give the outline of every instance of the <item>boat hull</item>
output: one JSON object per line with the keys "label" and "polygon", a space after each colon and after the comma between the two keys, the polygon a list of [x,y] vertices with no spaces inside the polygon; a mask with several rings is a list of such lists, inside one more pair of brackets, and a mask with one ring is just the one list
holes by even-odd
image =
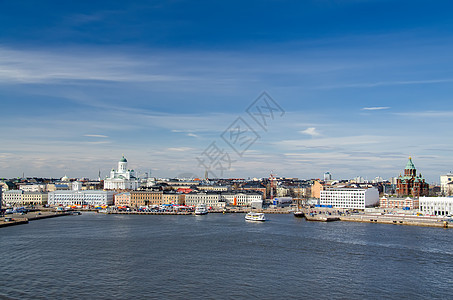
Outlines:
{"label": "boat hull", "polygon": [[299,212],[295,212],[293,213],[294,217],[303,218],[305,216],[303,212],[297,211]]}

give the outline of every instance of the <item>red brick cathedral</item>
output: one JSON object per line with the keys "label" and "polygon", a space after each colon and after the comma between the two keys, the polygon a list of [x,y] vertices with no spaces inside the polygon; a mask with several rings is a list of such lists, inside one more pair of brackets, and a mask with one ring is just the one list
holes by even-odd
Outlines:
{"label": "red brick cathedral", "polygon": [[396,191],[398,196],[408,196],[412,195],[413,197],[428,196],[429,190],[429,184],[425,182],[425,180],[420,173],[418,176],[416,173],[416,169],[412,161],[410,156],[404,171],[404,176],[399,175],[397,179],[397,186]]}

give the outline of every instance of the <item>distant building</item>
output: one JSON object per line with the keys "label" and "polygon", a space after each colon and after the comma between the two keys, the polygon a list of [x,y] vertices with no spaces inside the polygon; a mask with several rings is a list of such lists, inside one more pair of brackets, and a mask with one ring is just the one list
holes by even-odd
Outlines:
{"label": "distant building", "polygon": [[331,181],[332,179],[332,174],[330,172],[326,172],[325,174],[324,172],[324,181]]}
{"label": "distant building", "polygon": [[130,192],[124,192],[122,193],[121,193],[114,195],[114,205],[117,206],[126,206],[131,207],[131,196]]}
{"label": "distant building", "polygon": [[185,194],[181,193],[169,192],[164,192],[162,196],[162,204],[185,205]]}
{"label": "distant building", "polygon": [[398,197],[412,195],[413,197],[428,196],[429,192],[429,184],[425,182],[425,180],[421,174],[417,175],[416,169],[410,156],[409,159],[404,170],[404,176],[400,175],[397,179],[397,183],[396,192]]}
{"label": "distant building", "polygon": [[224,192],[228,191],[230,187],[229,186],[225,186],[207,185],[200,185],[196,187],[198,188],[197,189],[201,191],[215,191]]}
{"label": "distant building", "polygon": [[46,184],[25,184],[27,185],[22,185],[18,188],[26,192],[46,192]]}
{"label": "distant building", "polygon": [[3,201],[6,205],[11,206],[21,206],[38,205],[42,205],[47,204],[48,198],[48,194],[40,192],[25,192],[22,190],[11,190],[4,192]]}
{"label": "distant building", "polygon": [[2,208],[3,197],[2,194],[2,186],[0,186],[0,211]]}
{"label": "distant building", "polygon": [[209,207],[220,208],[225,207],[226,201],[221,199],[221,194],[217,192],[202,192],[200,193],[194,193],[186,194],[185,199],[185,201],[186,205],[191,206],[196,206],[200,204],[204,204]]}
{"label": "distant building", "polygon": [[93,190],[86,190],[84,191],[57,191],[49,192],[48,197],[48,204],[54,206],[72,206],[70,205],[81,206],[85,205],[94,206],[98,206],[113,205],[113,197],[115,192],[111,191]]}
{"label": "distant building", "polygon": [[112,169],[109,177],[104,180],[104,189],[109,190],[137,190],[138,186],[138,181],[135,176],[135,171],[127,169],[127,161],[124,154],[118,163],[118,168],[116,171]]}
{"label": "distant building", "polygon": [[227,193],[221,193],[221,199],[225,201],[227,205],[238,206],[248,206],[248,207],[252,206],[252,202],[257,202],[255,203],[261,202],[262,204],[262,193],[252,192],[231,192]]}
{"label": "distant building", "polygon": [[155,205],[162,205],[163,196],[163,192],[161,191],[133,191],[130,193],[131,197],[131,206],[133,207],[137,207]]}
{"label": "distant building", "polygon": [[453,214],[453,197],[420,197],[419,199],[420,211],[425,214],[432,215],[436,215],[445,216]]}
{"label": "distant building", "polygon": [[321,192],[323,189],[323,185],[322,183],[318,181],[314,181],[312,186],[311,187],[311,197],[319,199],[320,198]]}
{"label": "distant building", "polygon": [[408,197],[404,198],[390,197],[382,197],[380,200],[380,207],[383,208],[393,209],[397,208],[398,209],[402,209],[407,208],[412,210],[414,209],[418,209],[419,207],[419,200],[415,198]]}
{"label": "distant building", "polygon": [[445,196],[452,196],[453,194],[453,184],[452,186],[453,180],[453,175],[450,171],[449,173],[440,176],[441,194]]}
{"label": "distant building", "polygon": [[364,209],[367,207],[375,205],[379,203],[379,191],[375,188],[331,188],[327,187],[320,192],[320,205],[330,205],[337,208],[360,209]]}

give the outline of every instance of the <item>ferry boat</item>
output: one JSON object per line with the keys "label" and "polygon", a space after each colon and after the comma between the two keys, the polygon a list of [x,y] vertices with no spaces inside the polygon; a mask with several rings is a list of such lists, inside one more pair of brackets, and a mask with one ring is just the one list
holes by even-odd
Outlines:
{"label": "ferry boat", "polygon": [[250,212],[246,214],[245,219],[245,220],[250,221],[255,221],[262,222],[266,221],[266,219],[264,213],[260,213]]}
{"label": "ferry boat", "polygon": [[208,210],[206,206],[204,204],[200,204],[196,207],[195,211],[195,215],[204,215],[208,214]]}

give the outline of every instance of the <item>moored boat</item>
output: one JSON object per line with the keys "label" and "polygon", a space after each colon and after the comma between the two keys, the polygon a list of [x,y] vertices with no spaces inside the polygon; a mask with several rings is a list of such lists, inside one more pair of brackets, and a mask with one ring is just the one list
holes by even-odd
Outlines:
{"label": "moored boat", "polygon": [[303,212],[301,211],[295,211],[293,214],[295,217],[302,218],[305,216]]}
{"label": "moored boat", "polygon": [[245,220],[250,221],[254,221],[261,222],[266,221],[266,219],[264,213],[260,213],[250,212],[246,214],[245,219]]}
{"label": "moored boat", "polygon": [[204,204],[200,204],[196,207],[195,211],[195,215],[204,215],[208,214],[208,210],[206,206]]}

